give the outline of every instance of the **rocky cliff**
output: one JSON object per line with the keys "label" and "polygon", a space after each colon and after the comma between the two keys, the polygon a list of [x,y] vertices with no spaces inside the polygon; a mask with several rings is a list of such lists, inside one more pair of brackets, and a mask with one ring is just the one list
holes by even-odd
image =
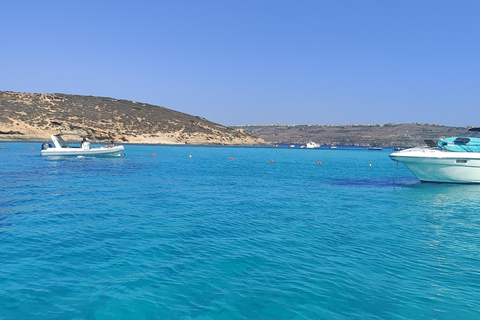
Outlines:
{"label": "rocky cliff", "polygon": [[129,143],[176,144],[247,145],[264,144],[263,140],[237,130],[214,123],[200,117],[190,115],[162,107],[138,102],[101,97],[61,94],[49,94],[45,93],[37,94],[0,91],[0,141],[24,141],[33,140],[40,141],[49,140],[49,136],[54,133],[66,132],[89,133],[98,140],[112,140]]}

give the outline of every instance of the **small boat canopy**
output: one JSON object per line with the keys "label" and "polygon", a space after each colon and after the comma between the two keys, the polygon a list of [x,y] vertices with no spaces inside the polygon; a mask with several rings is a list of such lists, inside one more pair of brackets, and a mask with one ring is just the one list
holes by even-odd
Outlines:
{"label": "small boat canopy", "polygon": [[89,136],[88,134],[70,133],[58,133],[60,134],[51,135],[52,142],[53,142],[56,148],[65,148],[69,147],[67,142],[61,137],[65,136],[72,136],[82,138],[90,137]]}
{"label": "small boat canopy", "polygon": [[73,136],[83,137],[87,137],[90,135],[86,134],[72,133],[61,133],[53,135],[58,137],[66,135]]}

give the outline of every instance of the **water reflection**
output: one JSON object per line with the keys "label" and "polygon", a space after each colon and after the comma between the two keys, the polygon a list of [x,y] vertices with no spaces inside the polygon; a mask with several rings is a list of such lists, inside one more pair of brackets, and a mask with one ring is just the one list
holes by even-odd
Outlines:
{"label": "water reflection", "polygon": [[435,206],[449,205],[470,208],[480,201],[480,185],[476,184],[450,184],[428,183],[409,184],[406,192],[409,196],[428,203]]}

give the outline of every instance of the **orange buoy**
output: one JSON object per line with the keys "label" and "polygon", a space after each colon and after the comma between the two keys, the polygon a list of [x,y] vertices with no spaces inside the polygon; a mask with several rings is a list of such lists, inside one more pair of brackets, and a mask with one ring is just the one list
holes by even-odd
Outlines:
{"label": "orange buoy", "polygon": [[317,161],[317,164],[322,164],[322,162],[321,161]]}
{"label": "orange buoy", "polygon": [[156,154],[152,154],[152,156],[156,156]]}
{"label": "orange buoy", "polygon": [[34,150],[33,146],[31,149],[32,150]]}
{"label": "orange buoy", "polygon": [[6,148],[2,146],[1,149],[5,149]]}
{"label": "orange buoy", "polygon": [[229,160],[233,160],[233,157],[229,157]]}
{"label": "orange buoy", "polygon": [[270,159],[269,162],[274,162],[274,160],[272,159]]}

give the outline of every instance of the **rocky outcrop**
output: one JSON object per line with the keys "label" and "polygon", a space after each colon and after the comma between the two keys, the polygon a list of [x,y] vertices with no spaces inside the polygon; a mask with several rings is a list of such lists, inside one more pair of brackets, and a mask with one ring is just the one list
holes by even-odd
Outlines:
{"label": "rocky outcrop", "polygon": [[50,135],[55,133],[66,132],[89,133],[98,140],[112,140],[128,143],[172,144],[248,145],[264,144],[264,141],[249,134],[211,122],[203,118],[186,114],[166,108],[138,102],[104,97],[43,93],[37,94],[0,91],[0,141],[24,141],[33,140],[40,141],[49,140]]}

